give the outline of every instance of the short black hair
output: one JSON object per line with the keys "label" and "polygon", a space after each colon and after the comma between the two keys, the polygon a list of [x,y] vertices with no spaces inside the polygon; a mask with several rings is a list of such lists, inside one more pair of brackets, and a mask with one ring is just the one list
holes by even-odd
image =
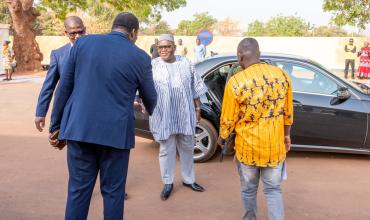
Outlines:
{"label": "short black hair", "polygon": [[137,17],[133,14],[129,12],[121,12],[123,13],[119,13],[115,18],[113,22],[112,29],[112,30],[117,29],[124,29],[129,32],[131,32],[134,30],[138,30],[139,28],[139,22]]}

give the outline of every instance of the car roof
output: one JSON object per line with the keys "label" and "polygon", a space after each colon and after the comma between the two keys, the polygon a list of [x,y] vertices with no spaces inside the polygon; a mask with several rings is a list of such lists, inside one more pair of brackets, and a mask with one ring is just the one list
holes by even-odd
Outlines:
{"label": "car roof", "polygon": [[[221,54],[210,57],[203,61],[203,62],[196,65],[197,72],[201,75],[205,74],[207,71],[216,66],[223,63],[231,62],[235,62],[237,59],[237,57],[235,53],[223,53],[225,54]],[[314,62],[309,59],[301,56],[293,55],[289,54],[277,53],[262,52],[261,55],[261,59],[267,59],[271,58],[280,59],[288,59],[300,61],[303,61],[311,63]]]}

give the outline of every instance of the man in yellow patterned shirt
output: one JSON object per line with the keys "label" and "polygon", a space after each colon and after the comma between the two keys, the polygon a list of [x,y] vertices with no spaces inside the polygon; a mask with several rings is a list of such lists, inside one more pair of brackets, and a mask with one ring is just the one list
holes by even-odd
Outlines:
{"label": "man in yellow patterned shirt", "polygon": [[293,120],[292,87],[291,81],[288,75],[280,68],[261,62],[258,42],[253,38],[246,38],[240,42],[237,52],[239,63],[244,70],[231,77],[226,86],[223,99],[220,130],[220,137],[218,143],[222,145],[225,139],[229,137],[232,132],[236,132],[235,146],[236,156],[238,163],[238,170],[241,182],[241,195],[244,207],[244,220],[253,220],[257,219],[257,211],[256,196],[260,177],[262,180],[265,194],[267,199],[269,220],[279,220],[284,219],[284,208],[281,189],[282,175],[282,167],[286,157],[286,153],[290,150],[290,130]]}

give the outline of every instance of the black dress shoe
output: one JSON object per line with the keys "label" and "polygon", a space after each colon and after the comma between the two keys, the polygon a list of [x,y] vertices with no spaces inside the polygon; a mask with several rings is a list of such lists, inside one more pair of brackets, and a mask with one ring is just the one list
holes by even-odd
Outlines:
{"label": "black dress shoe", "polygon": [[125,193],[124,198],[124,200],[127,200],[128,199],[128,195],[129,194]]}
{"label": "black dress shoe", "polygon": [[168,199],[171,193],[173,188],[173,184],[165,184],[163,189],[160,195],[161,200],[165,201],[166,200]]}
{"label": "black dress shoe", "polygon": [[183,183],[183,185],[190,188],[194,191],[201,192],[205,191],[205,189],[201,186],[195,182],[191,184],[189,184]]}

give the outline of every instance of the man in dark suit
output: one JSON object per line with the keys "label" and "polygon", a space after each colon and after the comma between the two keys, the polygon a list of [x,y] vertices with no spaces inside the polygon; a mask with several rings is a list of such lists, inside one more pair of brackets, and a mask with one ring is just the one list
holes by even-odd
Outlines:
{"label": "man in dark suit", "polygon": [[46,77],[39,95],[36,111],[36,115],[35,122],[36,127],[40,132],[44,129],[45,123],[45,117],[48,111],[49,105],[51,101],[54,91],[60,78],[60,74],[64,63],[69,53],[72,46],[79,37],[85,34],[85,28],[83,22],[79,17],[75,16],[67,17],[64,23],[65,31],[65,35],[69,38],[70,42],[61,47],[57,49],[52,51],[50,57],[50,66]]}
{"label": "man in dark suit", "polygon": [[93,190],[98,172],[100,172],[100,187],[104,203],[104,219],[123,219],[124,207],[124,196],[130,149],[134,147],[135,140],[134,131],[134,118],[133,105],[137,89],[147,111],[151,115],[156,104],[157,96],[153,80],[151,64],[151,58],[134,44],[137,38],[139,26],[138,20],[132,13],[120,13],[114,20],[111,33],[104,35],[90,35],[82,37],[75,43],[70,52],[69,57],[63,70],[61,76],[60,84],[56,92],[51,119],[50,134],[59,129],[59,140],[67,140],[67,157],[69,174],[68,195],[65,219],[86,219]]}

